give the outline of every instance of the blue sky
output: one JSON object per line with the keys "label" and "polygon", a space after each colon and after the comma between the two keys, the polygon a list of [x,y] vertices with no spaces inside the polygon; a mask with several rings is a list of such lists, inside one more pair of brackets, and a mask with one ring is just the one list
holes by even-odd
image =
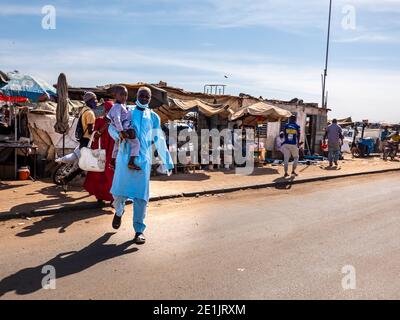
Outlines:
{"label": "blue sky", "polygon": [[[88,86],[119,82],[146,82],[157,83],[162,80],[173,86],[201,92],[205,83],[225,83],[229,94],[247,93],[267,98],[290,99],[297,97],[309,102],[321,102],[321,74],[324,66],[325,44],[329,0],[167,0],[65,1],[16,1],[0,0],[0,15],[2,30],[0,37],[0,69],[6,71],[16,70],[38,76],[50,83],[55,83],[59,72],[65,72],[71,85]],[[397,93],[400,81],[400,0],[334,0],[331,50],[328,80],[329,105],[332,110],[331,117],[352,117],[361,120],[400,122],[400,108]],[[56,10],[56,30],[42,29],[42,8],[46,5],[53,5]],[[343,21],[349,14],[349,4],[356,15],[350,15],[354,28],[343,28]]]}

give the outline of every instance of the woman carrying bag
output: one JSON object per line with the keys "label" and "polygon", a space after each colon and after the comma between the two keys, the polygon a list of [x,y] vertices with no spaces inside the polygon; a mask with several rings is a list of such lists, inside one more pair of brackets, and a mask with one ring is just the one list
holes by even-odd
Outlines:
{"label": "woman carrying bag", "polygon": [[106,115],[111,109],[114,103],[110,101],[106,101],[104,104],[104,112],[103,116],[96,119],[94,130],[95,130],[95,138],[91,146],[93,150],[99,149],[99,141],[102,150],[103,148],[106,152],[105,168],[104,172],[87,172],[86,179],[84,185],[85,190],[90,194],[95,196],[98,202],[108,201],[112,203],[113,201],[113,197],[110,192],[114,175],[114,170],[110,166],[114,144],[114,140],[110,136],[108,132],[108,125],[105,119]]}

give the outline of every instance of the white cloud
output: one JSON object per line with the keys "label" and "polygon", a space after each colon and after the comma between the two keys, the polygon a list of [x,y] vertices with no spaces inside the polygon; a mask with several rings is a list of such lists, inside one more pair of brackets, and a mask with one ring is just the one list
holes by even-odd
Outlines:
{"label": "white cloud", "polygon": [[[74,19],[97,20],[102,22],[106,16],[108,21],[116,21],[134,24],[146,21],[146,25],[169,25],[188,26],[204,28],[228,28],[259,27],[273,28],[296,34],[307,34],[316,30],[325,32],[327,25],[328,7],[329,1],[311,0],[294,1],[290,0],[191,0],[147,0],[145,5],[138,5],[138,1],[117,0],[112,2],[82,2],[78,5],[69,5],[64,1],[54,1],[58,16]],[[348,43],[359,42],[382,42],[389,43],[397,41],[398,33],[394,31],[394,26],[398,25],[398,18],[392,16],[396,13],[400,13],[400,0],[335,0],[333,10],[334,38],[338,42]],[[33,5],[2,4],[0,16],[39,15],[41,7]],[[355,7],[358,21],[363,21],[363,26],[357,26],[357,33],[345,32],[340,26],[343,17],[342,8],[349,4]]]}
{"label": "white cloud", "polygon": [[[202,1],[194,0],[168,0],[146,0],[146,6],[138,5],[138,1],[130,1],[118,0],[111,3],[105,2],[83,2],[78,5],[68,6],[65,1],[60,2],[54,1],[54,5],[60,14],[66,16],[89,19],[97,16],[103,18],[106,13],[108,18],[154,17],[145,23],[175,23],[189,25],[198,25],[218,27],[267,26],[280,26],[289,27],[293,26],[310,27],[326,26],[329,1],[313,0],[301,0],[297,1],[287,0],[206,0]],[[361,11],[378,12],[400,12],[400,1],[394,0],[334,0],[334,14],[340,14],[343,6],[351,4]],[[0,15],[40,14],[41,5],[31,5],[3,4]]]}
{"label": "white cloud", "polygon": [[40,15],[41,13],[41,7],[37,6],[16,5],[15,4],[11,5],[7,4],[1,4],[0,16],[17,16],[24,15],[22,16],[29,15]]}
{"label": "white cloud", "polygon": [[383,34],[375,33],[363,33],[361,34],[349,37],[337,38],[333,40],[333,42],[340,43],[362,43],[391,44],[398,43],[400,42],[400,38],[398,36],[392,35]]}
{"label": "white cloud", "polygon": [[[0,55],[5,58],[2,61],[2,68],[7,71],[17,69],[22,72],[36,75],[51,83],[55,83],[59,72],[65,72],[71,84],[77,86],[92,86],[120,82],[157,82],[162,79],[172,85],[195,91],[202,91],[204,84],[215,82],[227,83],[230,94],[244,92],[259,96],[281,99],[301,98],[310,102],[319,102],[321,89],[320,78],[321,70],[318,65],[298,66],[288,61],[246,54],[247,59],[243,59],[240,52],[235,53],[219,52],[204,54],[193,52],[182,52],[143,50],[83,47],[74,50],[70,49],[49,51],[39,48],[27,50],[28,45],[0,41]],[[350,115],[357,119],[368,118],[375,120],[391,119],[400,122],[400,109],[397,105],[397,86],[400,81],[400,75],[398,71],[347,68],[331,68],[328,79],[329,101],[335,117]],[[223,78],[226,74],[230,75],[228,79]]]}

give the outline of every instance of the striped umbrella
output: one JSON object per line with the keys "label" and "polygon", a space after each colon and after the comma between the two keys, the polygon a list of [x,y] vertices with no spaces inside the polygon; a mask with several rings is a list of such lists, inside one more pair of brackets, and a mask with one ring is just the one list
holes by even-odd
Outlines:
{"label": "striped umbrella", "polygon": [[11,72],[7,74],[8,80],[6,83],[2,81],[0,84],[0,91],[4,96],[13,97],[24,97],[28,99],[32,102],[36,102],[48,100],[52,96],[56,96],[56,90],[51,86],[45,82],[35,77],[28,75],[21,74],[17,72]]}
{"label": "striped umbrella", "polygon": [[24,97],[11,97],[3,95],[0,91],[0,101],[15,103],[24,103],[28,101],[28,99]]}

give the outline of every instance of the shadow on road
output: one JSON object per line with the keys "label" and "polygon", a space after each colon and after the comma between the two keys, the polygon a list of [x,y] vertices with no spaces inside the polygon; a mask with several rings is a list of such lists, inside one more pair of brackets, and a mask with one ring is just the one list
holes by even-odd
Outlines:
{"label": "shadow on road", "polygon": [[151,177],[151,181],[198,181],[202,181],[209,180],[210,176],[204,173],[200,172],[196,173],[182,173],[174,174],[169,177],[164,175],[162,176],[157,176]]}
{"label": "shadow on road", "polygon": [[[28,202],[14,206],[5,212],[0,212],[0,215],[4,213],[29,213],[35,210],[50,208],[53,206],[62,204],[64,207],[71,203],[87,198],[92,197],[88,194],[79,198],[75,198],[65,193],[60,189],[55,186],[49,186],[51,187],[46,187],[26,195],[31,196],[38,194],[43,195],[47,195],[48,199],[40,201]],[[27,201],[29,198],[27,196]]]}
{"label": "shadow on road", "polygon": [[[255,167],[253,171],[249,176],[256,176],[271,175],[275,175],[279,174],[279,171],[277,169],[269,168],[259,168]],[[235,170],[231,170],[227,171],[222,171],[223,173],[228,175],[231,174],[237,174],[237,171]],[[241,168],[239,167],[238,166],[239,173]]]}
{"label": "shadow on road", "polygon": [[27,184],[24,184],[14,185],[0,182],[0,191],[3,191],[11,189],[16,189],[16,188],[25,186]]}
{"label": "shadow on road", "polygon": [[[204,172],[188,173],[190,174],[184,173],[174,174],[170,177],[164,176],[159,176],[151,177],[151,181],[194,181],[192,182],[199,181],[203,181],[212,179],[209,173],[222,173],[228,175],[233,175],[237,174],[237,170],[231,170],[233,169],[225,170],[219,169],[215,169],[210,171]],[[249,176],[275,175],[279,174],[279,171],[277,169],[269,168],[259,168],[255,167],[253,171]],[[238,167],[238,171],[242,168]]]}
{"label": "shadow on road", "polygon": [[275,184],[275,188],[279,190],[289,190],[292,188],[292,184],[295,179],[295,177],[293,176],[288,177],[290,178],[286,178],[282,177],[278,178],[273,181]]}
{"label": "shadow on road", "polygon": [[74,274],[78,273],[91,267],[101,262],[138,251],[136,248],[127,249],[135,242],[132,240],[119,245],[113,244],[104,244],[116,233],[107,233],[86,247],[78,251],[62,253],[48,261],[38,266],[21,270],[16,273],[5,278],[0,283],[0,297],[9,292],[15,291],[19,295],[25,295],[30,294],[42,289],[42,279],[49,273],[42,273],[43,266],[54,266],[56,273],[56,280]]}
{"label": "shadow on road", "polygon": [[312,166],[308,165],[307,165],[299,170],[301,171],[299,172],[303,173]]}
{"label": "shadow on road", "polygon": [[337,166],[333,166],[331,167],[327,166],[325,167],[321,167],[321,169],[328,171],[340,171],[341,169],[342,168]]}
{"label": "shadow on road", "polygon": [[92,210],[81,213],[76,212],[64,213],[57,215],[50,216],[34,222],[30,225],[24,227],[22,231],[16,234],[16,236],[21,237],[28,237],[37,235],[42,233],[46,230],[55,229],[59,229],[58,232],[61,233],[65,233],[67,228],[71,226],[74,223],[84,220],[86,220],[107,214],[109,215],[113,215],[113,212],[110,210],[105,210],[100,208],[97,210]]}

